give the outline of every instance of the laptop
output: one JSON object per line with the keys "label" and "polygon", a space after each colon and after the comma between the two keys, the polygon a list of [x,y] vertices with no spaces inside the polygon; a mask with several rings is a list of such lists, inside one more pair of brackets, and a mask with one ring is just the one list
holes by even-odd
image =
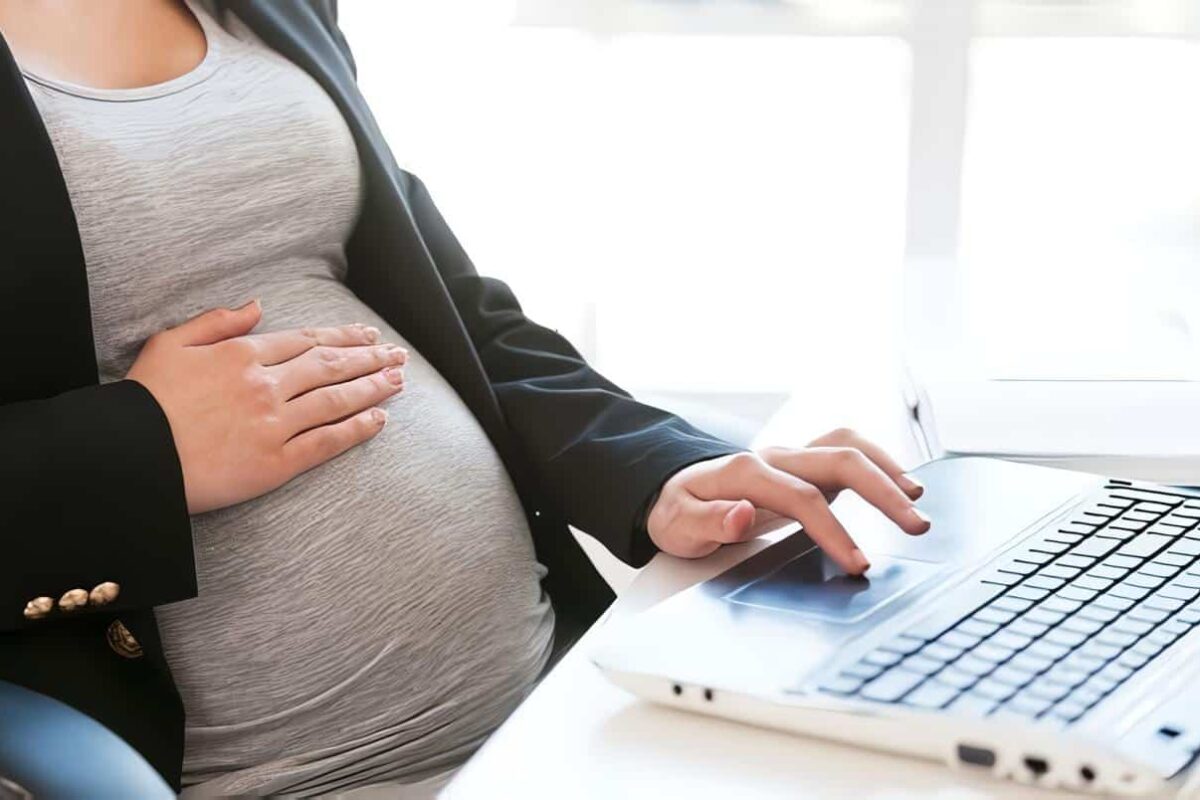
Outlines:
{"label": "laptop", "polygon": [[1128,796],[1169,792],[1180,786],[1200,746],[1200,507],[1200,492],[985,458],[959,458],[932,462],[914,472],[928,488],[918,505],[934,520],[930,533],[910,538],[861,501],[844,493],[833,508],[873,562],[865,578],[847,577],[792,523],[790,533],[726,572],[613,627],[592,659],[610,680],[645,699],[679,708],[941,762],[974,772],[1041,786]]}

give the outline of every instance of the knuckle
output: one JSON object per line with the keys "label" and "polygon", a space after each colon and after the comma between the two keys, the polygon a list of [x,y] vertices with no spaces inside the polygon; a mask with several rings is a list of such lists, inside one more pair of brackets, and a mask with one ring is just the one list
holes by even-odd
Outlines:
{"label": "knuckle", "polygon": [[838,447],[831,450],[830,455],[838,469],[852,469],[861,465],[865,460],[864,456],[858,449],[847,447]]}
{"label": "knuckle", "polygon": [[794,491],[800,504],[806,506],[810,506],[815,505],[824,501],[824,496],[820,489],[810,483],[803,481],[798,481],[795,487]]}
{"label": "knuckle", "polygon": [[729,465],[734,471],[741,472],[747,472],[757,469],[760,463],[759,457],[753,453],[747,452],[739,452],[729,457]]}
{"label": "knuckle", "polygon": [[342,373],[345,368],[345,356],[337,348],[325,347],[318,347],[315,351],[322,369],[329,374],[337,375]]}
{"label": "knuckle", "polygon": [[350,400],[347,391],[343,386],[328,387],[323,393],[326,412],[332,417],[336,418],[345,416],[349,408]]}
{"label": "knuckle", "polygon": [[855,430],[848,427],[839,427],[827,434],[825,438],[832,443],[848,443],[854,440],[857,435]]}

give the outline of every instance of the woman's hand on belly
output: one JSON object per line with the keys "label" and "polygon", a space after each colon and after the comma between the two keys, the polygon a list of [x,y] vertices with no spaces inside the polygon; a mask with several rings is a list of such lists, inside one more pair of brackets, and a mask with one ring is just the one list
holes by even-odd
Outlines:
{"label": "woman's hand on belly", "polygon": [[262,309],[256,300],[237,310],[215,309],[149,338],[126,377],[142,384],[154,395],[169,420],[182,468],[189,512],[194,514],[229,506],[271,492],[296,476],[375,436],[386,423],[387,413],[376,405],[402,391],[406,350],[395,345],[379,344],[379,330],[360,325],[249,335],[261,319]]}

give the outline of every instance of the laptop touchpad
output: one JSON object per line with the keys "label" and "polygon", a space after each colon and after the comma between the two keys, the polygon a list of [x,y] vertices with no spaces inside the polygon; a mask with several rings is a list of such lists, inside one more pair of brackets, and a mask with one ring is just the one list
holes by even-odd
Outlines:
{"label": "laptop touchpad", "polygon": [[849,577],[819,549],[814,547],[768,574],[726,595],[724,599],[737,604],[796,613],[832,622],[849,623],[859,620],[937,574],[946,565],[885,556],[872,556],[872,568],[862,577]]}

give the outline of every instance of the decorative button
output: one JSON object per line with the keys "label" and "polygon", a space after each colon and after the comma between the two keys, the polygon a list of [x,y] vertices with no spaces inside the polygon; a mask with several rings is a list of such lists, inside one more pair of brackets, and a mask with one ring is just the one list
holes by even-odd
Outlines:
{"label": "decorative button", "polygon": [[106,638],[111,649],[120,656],[130,659],[135,659],[143,656],[143,650],[140,644],[132,634],[119,619],[111,623],[106,632]]}
{"label": "decorative button", "polygon": [[76,588],[67,592],[59,599],[58,604],[61,610],[65,612],[71,612],[87,605],[89,596],[86,590],[80,588]]}
{"label": "decorative button", "polygon": [[89,596],[90,603],[94,606],[103,606],[109,604],[117,598],[120,592],[120,588],[119,584],[112,582],[103,582],[92,589]]}
{"label": "decorative button", "polygon": [[40,619],[48,615],[54,607],[54,602],[52,598],[48,597],[37,597],[26,604],[24,611],[25,618],[32,620]]}

